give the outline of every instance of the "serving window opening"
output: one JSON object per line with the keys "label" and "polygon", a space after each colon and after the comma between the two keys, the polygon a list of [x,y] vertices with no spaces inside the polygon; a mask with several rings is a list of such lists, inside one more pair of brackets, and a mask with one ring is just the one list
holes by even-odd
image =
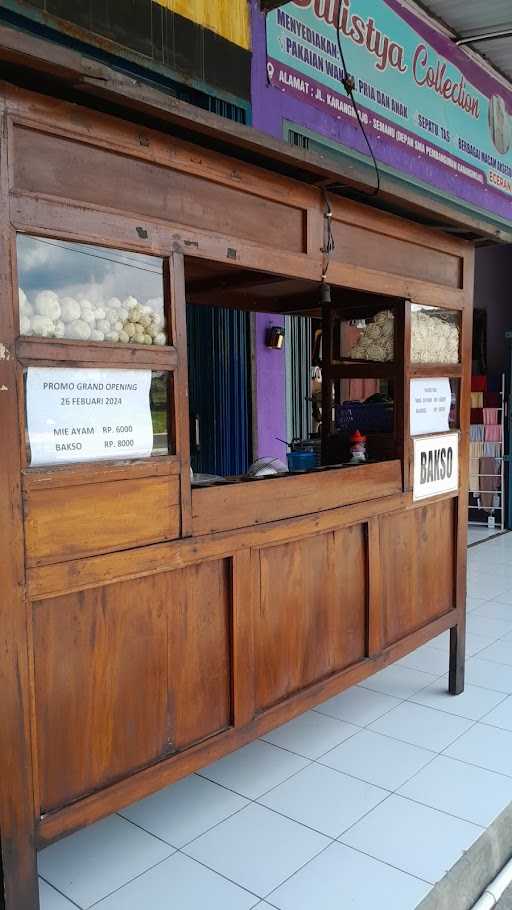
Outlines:
{"label": "serving window opening", "polygon": [[197,487],[316,472],[401,458],[403,442],[400,421],[403,384],[403,360],[396,356],[403,311],[403,301],[332,287],[330,303],[321,303],[320,283],[243,269],[186,257],[185,262],[192,485]]}

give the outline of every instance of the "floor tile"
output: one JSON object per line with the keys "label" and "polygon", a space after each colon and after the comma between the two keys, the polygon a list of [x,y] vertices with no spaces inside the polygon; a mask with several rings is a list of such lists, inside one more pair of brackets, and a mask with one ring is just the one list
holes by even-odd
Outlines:
{"label": "floor tile", "polygon": [[507,580],[502,578],[496,578],[489,574],[484,576],[469,578],[467,588],[469,596],[475,596],[484,597],[488,599],[500,597],[506,590],[507,586]]}
{"label": "floor tile", "polygon": [[170,858],[131,882],[97,905],[94,910],[199,910],[204,907],[210,910],[248,910],[257,904],[257,897],[181,853],[176,853]]}
{"label": "floor tile", "polygon": [[500,548],[493,549],[488,547],[486,553],[477,549],[468,550],[468,569],[480,568],[481,567],[487,570],[490,567],[505,565],[509,564],[506,553]]}
{"label": "floor tile", "polygon": [[482,718],[481,723],[498,727],[502,729],[512,731],[512,697],[508,697],[488,714]]}
{"label": "floor tile", "polygon": [[467,683],[507,694],[512,694],[512,667],[496,663],[482,657],[478,656],[466,661],[465,679]]}
{"label": "floor tile", "polygon": [[195,841],[185,848],[185,853],[263,898],[329,844],[328,838],[257,804],[252,804],[247,807]]}
{"label": "floor tile", "polygon": [[492,661],[496,663],[512,667],[512,642],[496,642],[480,652],[480,657],[485,660]]}
{"label": "floor tile", "polygon": [[71,903],[56,890],[44,881],[40,879],[39,884],[40,910],[76,910],[76,905]]}
{"label": "floor tile", "polygon": [[399,793],[414,800],[484,827],[489,826],[500,812],[512,801],[512,779],[496,773],[443,756],[439,756],[400,789]]}
{"label": "floor tile", "polygon": [[445,751],[445,755],[500,773],[512,776],[512,732],[488,725],[477,723]]}
{"label": "floor tile", "polygon": [[506,589],[500,593],[493,596],[493,600],[497,602],[501,603],[505,605],[512,606],[512,586],[508,582]]}
{"label": "floor tile", "polygon": [[[503,581],[509,584],[512,576],[512,567],[509,561],[502,558],[490,560],[487,556],[483,556],[474,562],[468,563],[468,579],[475,579],[480,578],[487,580],[491,577],[496,580]],[[478,596],[486,596],[483,594]]]}
{"label": "floor tile", "polygon": [[430,886],[419,880],[342,844],[333,844],[269,896],[269,900],[281,910],[369,910],[373,908],[389,909],[383,902],[383,895],[392,896],[392,910],[412,910],[430,890]]}
{"label": "floor tile", "polygon": [[[483,636],[494,636],[498,639],[507,634],[512,632],[512,617],[510,621],[482,616],[477,613],[473,613],[467,617],[467,632]],[[479,603],[479,607],[484,605]]]}
{"label": "floor tile", "polygon": [[437,636],[429,641],[428,644],[429,646],[443,651],[448,654],[450,638],[450,631],[446,629],[446,631]]}
{"label": "floor tile", "polygon": [[475,610],[473,615],[480,617],[487,617],[491,619],[495,619],[502,620],[507,622],[512,620],[512,604],[494,600],[491,600]]}
{"label": "floor tile", "polygon": [[126,818],[172,845],[179,848],[246,805],[246,799],[204,778],[194,774],[132,805],[121,813]]}
{"label": "floor tile", "polygon": [[434,680],[435,675],[395,665],[391,665],[375,674],[361,683],[362,687],[401,699],[405,699],[427,686]]}
{"label": "floor tile", "polygon": [[389,795],[387,791],[316,763],[306,768],[297,775],[268,793],[258,801],[262,804],[292,819],[316,830],[332,838],[336,838]]}
{"label": "floor tile", "polygon": [[413,669],[424,671],[436,676],[439,676],[447,672],[448,664],[448,655],[438,649],[425,645],[407,655],[398,662],[399,665]]}
{"label": "floor tile", "polygon": [[266,741],[310,759],[315,759],[358,731],[359,727],[344,722],[316,711],[309,711],[304,714],[263,736]]}
{"label": "floor tile", "polygon": [[440,752],[471,726],[473,722],[468,719],[447,714],[435,709],[409,702],[404,702],[384,716],[370,725],[370,729],[436,752]]}
{"label": "floor tile", "polygon": [[466,600],[466,604],[468,612],[470,612],[479,607],[483,605],[491,600],[491,598],[481,597],[474,595],[469,595],[468,593]]}
{"label": "floor tile", "polygon": [[404,742],[365,729],[321,758],[321,763],[330,767],[389,790],[395,790],[432,759],[435,753]]}
{"label": "floor tile", "polygon": [[[485,526],[481,525],[473,525],[469,524],[468,535],[481,539],[477,546],[469,547],[469,536],[468,539],[468,552],[476,553],[495,550],[499,545],[503,545],[507,535],[494,532],[494,535],[491,535],[490,530]],[[486,538],[492,538],[489,540]]]}
{"label": "floor tile", "polygon": [[200,775],[251,799],[255,799],[263,794],[306,766],[309,762],[303,758],[265,742],[257,740],[201,770]]}
{"label": "floor tile", "polygon": [[374,692],[364,688],[354,686],[348,690],[326,701],[314,709],[315,711],[347,721],[360,726],[365,726],[396,706],[400,703],[400,699]]}
{"label": "floor tile", "polygon": [[398,796],[391,796],[342,836],[342,842],[433,884],[439,880],[457,861],[483,831],[478,826]]}
{"label": "floor tile", "polygon": [[506,551],[505,547],[495,545],[486,547],[480,546],[467,548],[467,564],[468,568],[483,565],[487,565],[488,561],[492,561],[492,563],[505,561]]}
{"label": "floor tile", "polygon": [[483,635],[466,632],[466,657],[470,657],[480,655],[483,650],[493,644],[497,639],[496,635]]}
{"label": "floor tile", "polygon": [[477,721],[486,714],[504,698],[503,693],[493,691],[469,684],[465,686],[464,692],[457,696],[450,695],[448,691],[448,682],[447,677],[437,681],[411,698],[412,702],[443,711],[447,713]]}
{"label": "floor tile", "polygon": [[88,907],[173,853],[173,849],[120,817],[114,815],[76,833],[41,851],[38,857],[38,868],[42,877],[81,907]]}

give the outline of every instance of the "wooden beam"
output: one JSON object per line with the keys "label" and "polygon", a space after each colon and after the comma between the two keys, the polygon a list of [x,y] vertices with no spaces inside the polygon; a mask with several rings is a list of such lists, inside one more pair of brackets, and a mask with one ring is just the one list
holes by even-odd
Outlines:
{"label": "wooden beam", "polygon": [[260,0],[260,4],[262,11],[267,12],[282,6],[286,5],[290,0]]}
{"label": "wooden beam", "polygon": [[[369,165],[345,157],[341,166],[328,154],[303,150],[249,127],[232,122],[175,98],[165,91],[123,74],[77,51],[4,25],[0,27],[0,79],[16,84],[32,80],[34,89],[68,97],[71,92],[75,101],[86,104],[101,101],[109,106],[113,104],[133,120],[152,121],[155,128],[166,129],[206,146],[214,144],[216,148],[236,158],[263,166],[311,184],[329,186],[334,194],[346,195],[346,188],[365,195],[373,176]],[[512,242],[512,228],[498,226],[474,213],[456,209],[447,202],[431,194],[427,196],[418,192],[415,187],[382,172],[380,197],[371,203],[377,207],[419,220],[438,230],[460,229],[473,235],[501,242]]]}
{"label": "wooden beam", "polygon": [[238,270],[232,273],[225,273],[215,274],[210,277],[186,281],[187,296],[192,296],[225,291],[235,292],[239,291],[249,292],[253,289],[275,284],[284,280],[281,276],[274,276],[246,270]]}
{"label": "wooden beam", "polygon": [[2,117],[0,149],[0,285],[2,296],[0,311],[0,422],[8,444],[3,449],[0,476],[0,537],[2,544],[0,555],[0,576],[2,580],[2,594],[0,598],[0,754],[0,909],[5,910],[38,910],[39,906],[34,826],[37,809],[35,786],[37,775],[33,762],[31,709],[31,608],[26,597],[24,554],[23,509],[21,486],[21,452],[24,441],[21,436],[14,342],[17,333],[13,287],[17,286],[14,262],[15,248],[9,220],[7,145],[6,118]]}

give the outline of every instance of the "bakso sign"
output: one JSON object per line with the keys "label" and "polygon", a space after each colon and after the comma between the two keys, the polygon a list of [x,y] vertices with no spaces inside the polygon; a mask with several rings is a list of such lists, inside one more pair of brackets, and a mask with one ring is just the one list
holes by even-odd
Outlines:
{"label": "bakso sign", "polygon": [[359,153],[369,153],[341,84],[342,68],[336,33],[339,14],[340,36],[349,72],[355,75],[355,95],[360,113],[377,158],[410,182],[422,181],[444,195],[454,196],[475,208],[485,209],[501,220],[511,222],[512,180],[512,90],[491,72],[401,0],[293,0],[266,16],[267,83],[307,105],[310,112],[298,110],[296,99],[288,109],[282,105],[284,116]]}
{"label": "bakso sign", "polygon": [[459,451],[459,438],[457,433],[420,438],[414,440],[414,466],[413,499],[418,500],[457,490],[459,479],[458,455]]}

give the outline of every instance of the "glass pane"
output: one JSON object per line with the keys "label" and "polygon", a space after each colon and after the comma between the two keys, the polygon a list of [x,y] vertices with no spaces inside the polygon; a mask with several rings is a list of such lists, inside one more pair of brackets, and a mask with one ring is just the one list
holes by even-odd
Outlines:
{"label": "glass pane", "polygon": [[450,378],[451,398],[451,404],[449,416],[449,426],[451,430],[460,428],[460,380],[458,379]]}
{"label": "glass pane", "polygon": [[25,384],[27,463],[35,466],[136,458],[174,453],[173,437],[169,438],[169,409],[171,376],[166,372],[152,372],[145,370],[120,370],[87,368],[30,367],[24,373]]}
{"label": "glass pane", "polygon": [[366,318],[341,322],[340,335],[341,357],[361,361],[388,362],[393,360],[394,354],[394,317],[392,312],[388,310],[383,310],[378,312],[373,316]]}
{"label": "glass pane", "polygon": [[458,363],[460,358],[460,313],[443,309],[412,304],[411,311],[411,362],[416,363]]}
{"label": "glass pane", "polygon": [[168,454],[171,450],[168,431],[169,415],[169,403],[170,397],[169,384],[171,380],[168,372],[153,372],[150,390],[150,395],[151,415],[153,427],[153,455],[163,455]]}
{"label": "glass pane", "polygon": [[397,457],[394,429],[395,419],[395,398],[393,382],[389,380],[375,379],[349,379],[340,381],[339,400],[335,405],[335,432],[329,440],[329,463],[358,463],[362,461],[381,461]]}
{"label": "glass pane", "polygon": [[17,234],[20,317],[20,334],[27,336],[74,339],[85,341],[130,344],[163,345],[167,343],[163,296],[163,264],[160,258],[87,245]]}

